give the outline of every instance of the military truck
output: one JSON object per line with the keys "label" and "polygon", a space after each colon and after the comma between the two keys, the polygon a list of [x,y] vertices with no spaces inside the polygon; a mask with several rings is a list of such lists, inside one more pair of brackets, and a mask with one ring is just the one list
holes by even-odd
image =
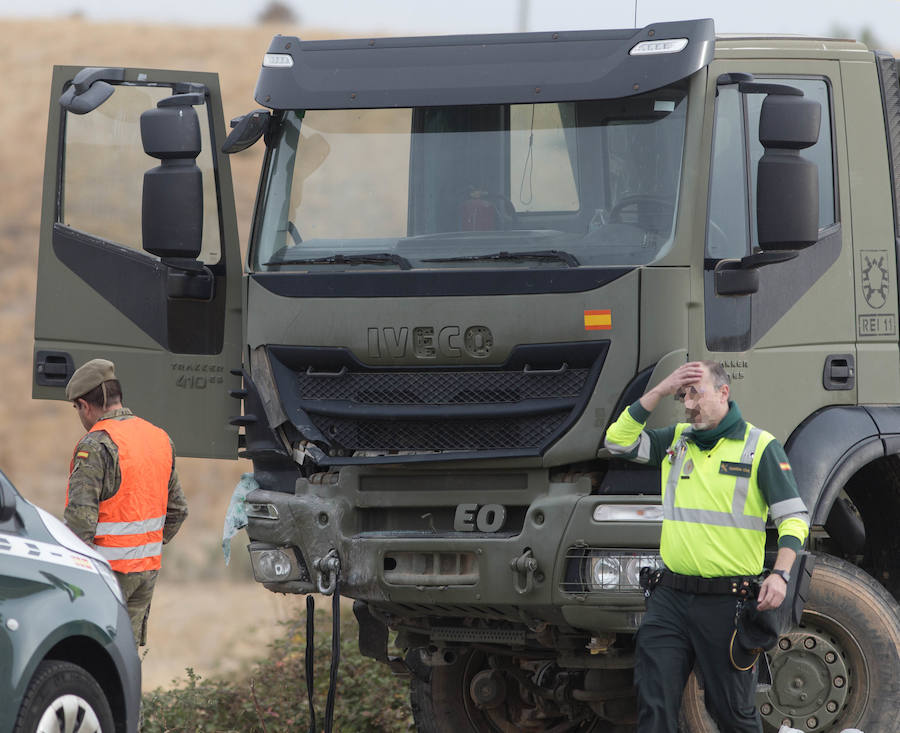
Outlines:
{"label": "military truck", "polygon": [[[606,428],[619,412],[685,359],[716,359],[726,367],[743,414],[784,442],[813,523],[808,553],[797,563],[780,643],[770,655],[773,683],[757,700],[768,732],[786,724],[807,731],[899,731],[900,694],[900,352],[898,348],[897,252],[900,240],[900,85],[895,58],[846,39],[716,35],[711,19],[620,30],[319,41],[276,35],[264,56],[254,99],[263,107],[233,120],[227,139],[217,78],[212,74],[128,68],[57,68],[53,73],[46,152],[34,353],[34,397],[60,399],[72,370],[93,356],[114,358],[135,410],[170,431],[181,455],[250,459],[258,488],[247,496],[249,550],[256,579],[274,592],[341,594],[354,598],[362,653],[410,676],[412,710],[422,731],[625,731],[634,729],[633,640],[644,610],[638,569],[657,565],[661,515],[658,473],[611,459],[600,448]],[[260,141],[265,149],[246,262],[240,257],[228,156]],[[684,731],[712,731],[697,678],[685,690]],[[654,412],[652,426],[678,421],[684,414],[674,400]]]}

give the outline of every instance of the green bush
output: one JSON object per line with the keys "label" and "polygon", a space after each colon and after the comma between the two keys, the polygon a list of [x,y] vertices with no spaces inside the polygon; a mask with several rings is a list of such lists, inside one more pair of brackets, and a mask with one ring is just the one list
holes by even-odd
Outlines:
{"label": "green bush", "polygon": [[[284,624],[285,634],[270,645],[268,657],[253,666],[245,679],[203,679],[188,667],[186,686],[170,690],[158,689],[143,696],[142,733],[274,733],[306,731],[309,725],[304,662],[306,642],[304,616],[302,611],[300,617]],[[343,733],[357,731],[373,732],[409,731],[413,726],[409,705],[407,680],[393,676],[386,666],[360,655],[357,643],[358,628],[352,614],[343,613],[341,625],[341,655],[335,699],[333,731]],[[331,616],[322,611],[316,613],[314,703],[319,731],[323,730],[331,651]]]}

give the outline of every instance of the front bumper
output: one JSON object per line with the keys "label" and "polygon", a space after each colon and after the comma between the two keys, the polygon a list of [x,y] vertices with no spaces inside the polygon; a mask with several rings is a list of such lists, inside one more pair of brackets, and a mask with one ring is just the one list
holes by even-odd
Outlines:
{"label": "front bumper", "polygon": [[[293,494],[260,489],[247,496],[251,555],[257,579],[272,591],[293,593],[330,592],[338,572],[341,592],[397,616],[481,617],[519,621],[524,618],[597,631],[635,631],[644,608],[644,596],[637,588],[593,590],[572,582],[573,548],[658,548],[660,525],[657,521],[595,521],[595,508],[600,504],[655,504],[655,498],[590,495],[590,482],[550,483],[542,471],[531,471],[522,489],[427,491],[431,475],[420,475],[422,490],[408,491],[408,475],[394,485],[390,476],[378,476],[377,491],[369,490],[365,474],[354,467],[329,475],[336,480],[326,484],[299,479]],[[258,560],[267,551],[282,552],[283,581],[261,570]]]}

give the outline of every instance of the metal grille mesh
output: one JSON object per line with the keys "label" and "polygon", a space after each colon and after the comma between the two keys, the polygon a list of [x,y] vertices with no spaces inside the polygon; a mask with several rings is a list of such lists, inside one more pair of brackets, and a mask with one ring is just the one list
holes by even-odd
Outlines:
{"label": "metal grille mesh", "polygon": [[569,369],[554,373],[536,374],[523,371],[373,372],[346,373],[327,376],[303,373],[298,375],[298,389],[302,400],[348,400],[363,404],[415,405],[428,404],[468,404],[507,403],[530,399],[569,397],[576,396],[583,386],[588,373],[588,369]]}
{"label": "metal grille mesh", "polygon": [[548,440],[568,415],[568,411],[521,419],[499,420],[449,420],[432,422],[419,420],[375,420],[363,421],[317,416],[313,416],[314,423],[331,441],[347,449],[396,451],[469,450],[487,450],[514,447],[518,448],[539,447]]}
{"label": "metal grille mesh", "polygon": [[[292,363],[280,372],[284,381],[278,387],[310,427],[316,428],[317,438],[334,458],[368,452],[446,452],[524,450],[538,452],[554,440],[580,406],[587,382],[593,378],[604,349],[592,344],[590,351],[584,348],[544,350],[538,355],[527,351],[503,366],[474,369],[431,369],[381,370],[362,368],[337,354],[332,362],[318,352],[314,367],[301,354],[289,354]],[[563,365],[558,370],[527,366],[533,363]]]}

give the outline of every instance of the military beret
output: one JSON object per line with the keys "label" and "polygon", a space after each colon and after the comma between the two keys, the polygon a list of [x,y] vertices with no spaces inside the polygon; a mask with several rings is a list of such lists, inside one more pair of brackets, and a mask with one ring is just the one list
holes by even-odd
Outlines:
{"label": "military beret", "polygon": [[66,397],[68,401],[73,401],[89,392],[104,382],[117,379],[113,362],[97,358],[89,361],[76,370],[66,386]]}

